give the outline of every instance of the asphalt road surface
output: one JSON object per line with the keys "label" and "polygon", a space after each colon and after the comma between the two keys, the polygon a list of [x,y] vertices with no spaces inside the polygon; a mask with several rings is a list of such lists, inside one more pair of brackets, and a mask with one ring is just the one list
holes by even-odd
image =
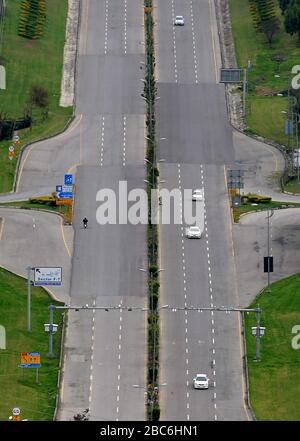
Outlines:
{"label": "asphalt road surface", "polygon": [[[117,200],[128,197],[118,193],[119,181],[127,181],[128,189],[144,187],[145,171],[144,157],[145,153],[144,126],[145,104],[140,95],[143,89],[141,63],[144,59],[143,4],[138,0],[115,0],[103,1],[91,0],[82,2],[76,102],[76,113],[83,116],[80,126],[80,164],[77,169],[74,227],[75,234],[71,291],[71,304],[119,308],[108,312],[96,309],[70,312],[65,351],[64,375],[61,404],[58,418],[62,420],[72,419],[74,414],[89,408],[90,419],[99,421],[128,420],[145,420],[146,356],[146,312],[141,310],[147,305],[146,273],[138,270],[147,268],[146,242],[147,226],[116,223],[101,225],[96,217],[97,210],[101,204],[95,200],[100,189],[114,190]],[[83,229],[82,220],[85,216],[89,220],[87,230]],[[126,307],[141,308],[130,312]]]}
{"label": "asphalt road surface", "polygon": [[64,226],[61,217],[54,214],[28,210],[20,210],[5,208],[0,208],[0,266],[10,271],[27,278],[27,267],[43,266],[47,267],[60,266],[63,268],[63,282],[61,287],[51,287],[47,290],[58,300],[67,303],[69,302],[71,263],[73,233],[73,229],[69,226]]}
{"label": "asphalt road surface", "polygon": [[[168,0],[156,3],[156,25],[158,88],[157,119],[160,158],[165,160],[160,167],[160,176],[168,189],[176,188],[187,189],[204,188],[205,202],[204,232],[201,240],[190,240],[185,237],[185,222],[181,225],[161,225],[161,266],[164,270],[161,274],[162,287],[161,304],[176,307],[238,306],[239,302],[235,278],[235,265],[233,253],[230,214],[225,184],[224,165],[234,161],[234,150],[231,130],[227,121],[225,99],[223,86],[217,83],[217,71],[220,60],[214,11],[212,1]],[[239,315],[220,312],[172,311],[167,309],[161,311],[162,326],[161,341],[160,383],[167,385],[161,387],[161,420],[244,420],[248,418],[244,403],[242,360]],[[210,379],[209,390],[194,390],[192,380],[196,373],[206,373]],[[184,15],[185,27],[173,27],[174,15]]]}

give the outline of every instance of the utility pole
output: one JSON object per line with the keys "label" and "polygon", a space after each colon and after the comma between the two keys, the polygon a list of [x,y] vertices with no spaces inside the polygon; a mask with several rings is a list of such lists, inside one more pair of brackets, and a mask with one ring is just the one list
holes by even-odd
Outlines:
{"label": "utility pole", "polygon": [[26,268],[27,272],[27,332],[30,333],[31,331],[31,272],[33,268],[29,267]]}
{"label": "utility pole", "polygon": [[244,71],[243,80],[243,115],[245,119],[246,117],[246,101],[247,83],[247,70],[245,67]]}
{"label": "utility pole", "polygon": [[[266,211],[268,212],[267,219],[267,248],[268,264],[268,268],[267,266],[268,272],[268,286],[267,291],[270,292],[271,292],[270,279],[270,256],[270,218],[273,216],[274,212],[273,210],[268,210]],[[271,213],[269,212],[271,211]]]}
{"label": "utility pole", "polygon": [[259,361],[261,360],[260,353],[260,346],[261,330],[260,321],[261,315],[261,311],[262,310],[258,309],[256,311],[256,319],[257,323],[256,332],[256,360]]}

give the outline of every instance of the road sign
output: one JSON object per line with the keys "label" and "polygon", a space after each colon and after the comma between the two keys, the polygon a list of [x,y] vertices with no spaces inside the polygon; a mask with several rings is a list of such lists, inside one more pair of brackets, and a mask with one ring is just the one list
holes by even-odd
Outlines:
{"label": "road sign", "polygon": [[242,82],[241,75],[242,69],[233,69],[221,68],[220,77],[220,82],[223,83],[238,83]]}
{"label": "road sign", "polygon": [[286,120],[285,123],[285,135],[288,136],[289,136],[293,134],[293,122],[290,120]]}
{"label": "road sign", "polygon": [[37,267],[35,268],[34,269],[34,286],[61,286],[62,282],[62,268],[60,267]]}
{"label": "road sign", "polygon": [[269,257],[264,257],[264,272],[266,273],[273,272],[273,257],[271,256],[267,256]]}
{"label": "road sign", "polygon": [[73,175],[71,174],[65,174],[64,177],[64,184],[67,185],[73,185]]}
{"label": "road sign", "polygon": [[10,161],[13,160],[13,156],[9,156],[9,159]]}
{"label": "road sign", "polygon": [[244,176],[244,170],[228,170],[228,177],[231,178],[238,178]]}
{"label": "road sign", "polygon": [[20,355],[20,363],[23,364],[40,364],[40,353],[38,352],[22,352]]}
{"label": "road sign", "polygon": [[71,199],[60,199],[56,201],[56,205],[59,206],[64,205],[71,206],[73,204],[73,200]]}
{"label": "road sign", "polygon": [[9,147],[9,152],[14,152],[14,146],[12,145],[10,146]]}
{"label": "road sign", "polygon": [[57,197],[60,199],[73,199],[73,193],[71,192],[59,192],[58,194],[57,192]]}
{"label": "road sign", "polygon": [[21,411],[20,408],[16,407],[14,409],[13,407],[12,413],[15,417],[16,416],[20,415]]}

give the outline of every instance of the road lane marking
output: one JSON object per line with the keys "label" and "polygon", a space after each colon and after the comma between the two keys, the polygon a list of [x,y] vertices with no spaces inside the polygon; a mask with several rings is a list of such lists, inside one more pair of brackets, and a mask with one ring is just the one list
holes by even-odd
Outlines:
{"label": "road lane marking", "polygon": [[215,75],[215,80],[217,84],[218,82],[218,76],[217,71],[218,71],[217,67],[216,54],[214,38],[212,24],[212,11],[211,0],[209,0],[209,6],[210,24],[211,36],[212,44],[213,56]]}
{"label": "road lane marking", "polygon": [[1,241],[3,233],[5,221],[5,218],[2,218],[1,221],[0,236],[0,241]]}

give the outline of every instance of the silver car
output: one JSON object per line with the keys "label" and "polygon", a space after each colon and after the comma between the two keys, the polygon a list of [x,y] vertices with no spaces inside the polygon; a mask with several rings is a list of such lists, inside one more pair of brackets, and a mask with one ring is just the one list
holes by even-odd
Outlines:
{"label": "silver car", "polygon": [[189,226],[191,227],[186,228],[186,237],[191,239],[194,238],[201,238],[202,234],[201,229],[197,226]]}
{"label": "silver car", "polygon": [[193,380],[193,384],[195,389],[208,389],[209,385],[209,379],[206,374],[197,374],[195,378]]}
{"label": "silver car", "polygon": [[176,16],[175,19],[174,25],[177,26],[183,26],[184,24],[184,17],[182,16]]}

